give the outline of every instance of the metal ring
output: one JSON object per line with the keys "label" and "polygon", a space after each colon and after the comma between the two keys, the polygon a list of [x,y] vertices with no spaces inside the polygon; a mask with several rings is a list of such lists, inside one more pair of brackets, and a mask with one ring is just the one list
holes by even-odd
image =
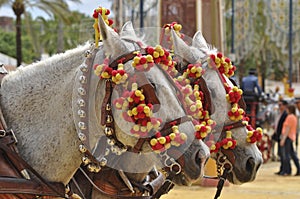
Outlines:
{"label": "metal ring", "polygon": [[[170,165],[170,171],[173,172],[174,171],[176,175],[180,173],[182,170],[182,169],[180,164],[176,162],[174,162],[174,163]],[[179,169],[173,169],[177,167]]]}
{"label": "metal ring", "polygon": [[5,137],[6,135],[6,131],[4,130],[0,130],[0,137]]}

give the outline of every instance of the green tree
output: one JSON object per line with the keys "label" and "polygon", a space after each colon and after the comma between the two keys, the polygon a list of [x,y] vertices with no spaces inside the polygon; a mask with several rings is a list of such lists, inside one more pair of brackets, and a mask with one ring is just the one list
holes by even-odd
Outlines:
{"label": "green tree", "polygon": [[[14,13],[16,16],[16,50],[17,66],[21,65],[22,61],[22,21],[21,19],[22,15],[28,11],[28,8],[36,8],[43,11],[51,16],[53,14],[55,14],[64,20],[67,20],[67,14],[65,14],[69,12],[68,4],[63,0],[10,0],[0,0],[0,7],[4,5],[9,5],[13,9]],[[82,2],[79,0],[70,0],[68,1],[77,2]]]}
{"label": "green tree", "polygon": [[[15,36],[13,32],[5,32],[1,30],[0,31],[0,52],[7,55],[15,58],[16,46],[15,44],[16,42],[14,38]],[[22,38],[23,47],[25,47],[22,50],[23,57],[23,61],[26,63],[30,63],[34,60],[38,58],[38,55],[34,53],[34,49],[33,49],[29,38],[28,35],[24,35]]]}
{"label": "green tree", "polygon": [[45,20],[44,18],[36,18],[36,24],[34,29],[36,33],[36,39],[43,49],[42,51],[51,55],[53,54],[62,52],[68,49],[74,48],[81,44],[93,39],[94,30],[93,27],[94,19],[90,16],[86,16],[83,14],[73,10],[69,16],[68,23],[62,23],[58,17],[54,16],[54,19]]}

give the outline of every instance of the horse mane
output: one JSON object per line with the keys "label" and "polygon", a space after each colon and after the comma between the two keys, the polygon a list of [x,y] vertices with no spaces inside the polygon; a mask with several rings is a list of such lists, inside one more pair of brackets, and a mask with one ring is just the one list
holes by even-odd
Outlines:
{"label": "horse mane", "polygon": [[[53,181],[60,181],[67,183],[63,180],[70,179],[73,174],[65,171],[64,167],[73,168],[73,171],[80,166],[80,153],[71,156],[67,153],[62,153],[62,151],[77,151],[79,143],[72,114],[72,100],[73,86],[75,79],[75,74],[84,57],[84,52],[90,48],[90,43],[54,56],[42,61],[31,64],[27,66],[18,68],[17,70],[8,74],[3,80],[1,87],[1,105],[8,127],[13,129],[19,142],[18,143],[20,154],[34,169],[47,179]],[[66,159],[67,165],[60,165],[60,158]],[[49,161],[53,162],[49,165]],[[51,150],[51,157],[49,152]]]}

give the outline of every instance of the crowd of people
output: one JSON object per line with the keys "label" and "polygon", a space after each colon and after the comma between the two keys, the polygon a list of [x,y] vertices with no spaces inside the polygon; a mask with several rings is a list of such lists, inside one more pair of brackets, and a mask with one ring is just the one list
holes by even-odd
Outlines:
{"label": "crowd of people", "polygon": [[[292,175],[291,158],[297,170],[294,175],[300,176],[300,170],[299,159],[297,153],[298,141],[298,137],[300,129],[300,124],[299,120],[300,116],[300,99],[287,101],[282,99],[279,95],[279,87],[276,87],[275,92],[270,96],[273,102],[277,103],[278,107],[279,113],[273,125],[274,129],[274,133],[272,136],[272,150],[273,158],[276,156],[280,161],[280,166],[279,171],[274,174],[282,176],[287,176]],[[249,75],[242,79],[241,87],[243,91],[243,95],[246,102],[248,101],[252,102],[255,101],[257,102],[262,94],[262,90],[258,83],[258,78],[257,78],[255,69],[249,69]],[[277,144],[277,156],[275,153],[275,144]]]}
{"label": "crowd of people", "polygon": [[294,102],[289,103],[284,100],[280,100],[278,103],[280,114],[276,120],[275,125],[274,133],[272,138],[278,145],[278,156],[280,160],[280,166],[279,171],[274,174],[278,175],[287,176],[292,174],[291,165],[291,158],[294,163],[297,170],[295,175],[300,177],[300,167],[299,160],[296,149],[297,145],[296,143],[298,139],[299,130],[298,123],[298,118],[296,112],[296,110],[300,111],[300,100],[297,100],[295,104]]}

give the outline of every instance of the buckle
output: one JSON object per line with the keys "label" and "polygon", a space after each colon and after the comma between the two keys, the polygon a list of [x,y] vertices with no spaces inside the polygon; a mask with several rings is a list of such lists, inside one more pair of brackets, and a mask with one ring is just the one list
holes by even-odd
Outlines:
{"label": "buckle", "polygon": [[4,66],[4,64],[0,63],[0,74],[7,74],[8,72]]}
{"label": "buckle", "polygon": [[16,144],[17,142],[18,144],[18,141],[15,135],[15,134],[12,129],[8,131],[11,133],[11,134]]}
{"label": "buckle", "polygon": [[6,131],[4,130],[0,130],[0,138],[2,138],[6,136]]}

